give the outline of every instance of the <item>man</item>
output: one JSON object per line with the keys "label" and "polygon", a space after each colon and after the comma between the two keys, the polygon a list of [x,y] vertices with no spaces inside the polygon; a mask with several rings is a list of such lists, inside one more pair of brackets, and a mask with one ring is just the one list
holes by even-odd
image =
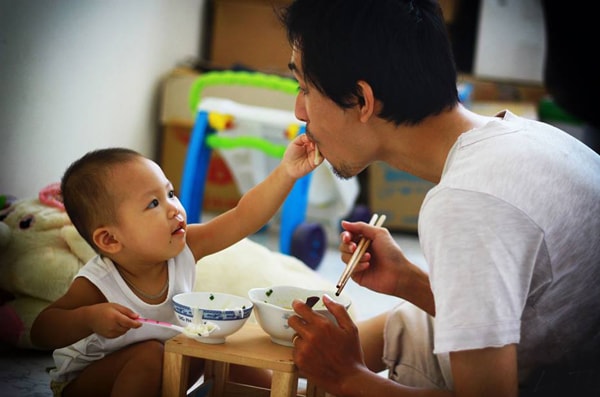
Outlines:
{"label": "man", "polygon": [[[335,325],[300,302],[293,303],[297,315],[288,320],[297,333],[293,358],[303,374],[335,396],[509,396],[553,390],[585,395],[585,391],[599,391],[583,376],[598,366],[600,335],[600,156],[577,140],[552,126],[521,118],[506,110],[491,118],[470,112],[457,100],[456,73],[441,9],[436,0],[296,0],[281,14],[292,49],[290,67],[300,85],[295,111],[298,118],[308,123],[306,132],[341,178],[357,175],[376,160],[438,184],[426,196],[419,215],[419,239],[430,270],[427,274],[408,261],[387,230],[363,224],[344,222],[340,250],[346,263],[362,235],[372,241],[352,279],[366,288],[402,298],[407,301],[390,312],[355,326],[342,307],[324,296],[324,301],[337,320]],[[387,368],[390,380],[377,374]]]}

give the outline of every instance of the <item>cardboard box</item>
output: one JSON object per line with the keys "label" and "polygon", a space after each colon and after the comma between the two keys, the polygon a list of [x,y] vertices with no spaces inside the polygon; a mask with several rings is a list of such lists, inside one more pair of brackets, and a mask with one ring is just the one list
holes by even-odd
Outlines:
{"label": "cardboard box", "polygon": [[418,224],[418,215],[423,200],[426,194],[434,185],[433,183],[423,180],[405,172],[397,170],[382,162],[377,162],[370,165],[368,169],[368,179],[369,205],[372,212],[387,215],[385,226],[392,231],[409,232],[416,232]]}
{"label": "cardboard box", "polygon": [[240,63],[246,67],[265,72],[282,74],[288,72],[287,66],[291,56],[291,48],[288,43],[285,31],[276,14],[276,10],[291,3],[291,0],[213,0],[211,4],[212,10],[211,26],[209,35],[208,52],[209,61],[216,66],[228,68]]}
{"label": "cardboard box", "polygon": [[464,74],[460,74],[458,77],[458,83],[466,83],[472,85],[472,92],[471,97],[472,101],[477,102],[496,101],[511,102],[515,104],[522,102],[537,104],[543,98],[548,95],[545,87],[541,84],[530,83],[530,84],[488,79],[478,78],[472,75]]}
{"label": "cardboard box", "polygon": [[173,69],[164,79],[162,83],[160,117],[160,121],[162,125],[172,122],[191,125],[193,124],[195,115],[191,109],[189,103],[189,92],[192,85],[200,74],[192,69],[182,67]]}
{"label": "cardboard box", "polygon": [[[215,66],[225,68],[230,68],[234,65],[242,65],[246,67],[269,73],[285,74],[289,73],[287,66],[291,55],[291,48],[287,40],[286,33],[276,14],[281,8],[291,4],[292,0],[212,0],[210,4],[210,15],[208,47],[207,55],[210,62]],[[441,3],[446,21],[451,22],[454,18],[455,0],[442,0]]]}
{"label": "cardboard box", "polygon": [[439,3],[442,9],[442,10],[446,23],[449,24],[453,23],[456,17],[456,10],[458,6],[458,3],[462,0],[440,0]]}

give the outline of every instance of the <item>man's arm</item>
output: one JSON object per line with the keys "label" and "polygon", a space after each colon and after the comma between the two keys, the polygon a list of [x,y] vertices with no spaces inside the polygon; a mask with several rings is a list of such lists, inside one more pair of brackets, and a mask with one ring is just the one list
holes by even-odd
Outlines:
{"label": "man's arm", "polygon": [[450,358],[454,383],[455,396],[463,397],[479,396],[494,397],[510,397],[518,395],[517,354],[517,349],[515,343],[502,347],[471,350],[450,353]]}

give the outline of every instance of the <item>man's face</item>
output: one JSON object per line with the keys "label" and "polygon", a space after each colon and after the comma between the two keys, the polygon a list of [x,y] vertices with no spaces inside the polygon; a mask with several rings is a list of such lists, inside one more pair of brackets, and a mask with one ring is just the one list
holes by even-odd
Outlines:
{"label": "man's face", "polygon": [[299,92],[296,99],[295,114],[298,119],[306,122],[306,134],[318,147],[320,152],[331,165],[335,174],[342,178],[346,179],[356,175],[368,164],[362,164],[360,154],[362,150],[360,141],[352,138],[358,133],[362,127],[358,119],[358,113],[357,106],[349,109],[344,109],[339,106],[328,97],[324,95],[314,86],[305,81],[302,69],[302,62],[300,53],[294,49],[289,67],[299,83]]}

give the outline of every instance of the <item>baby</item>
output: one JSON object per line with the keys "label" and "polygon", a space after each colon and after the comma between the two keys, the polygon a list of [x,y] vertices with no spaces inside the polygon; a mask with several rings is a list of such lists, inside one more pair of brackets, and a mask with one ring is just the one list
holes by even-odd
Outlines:
{"label": "baby", "polygon": [[[68,167],[62,179],[61,188],[66,211],[78,231],[97,253],[80,271],[65,294],[40,313],[32,325],[31,336],[33,343],[42,348],[53,349],[56,368],[50,371],[54,396],[161,396],[163,342],[177,334],[172,330],[142,325],[138,318],[145,317],[168,322],[176,322],[171,298],[178,293],[190,291],[194,288],[196,262],[203,257],[221,250],[258,231],[274,215],[297,180],[314,169],[320,162],[315,162],[315,146],[304,133],[290,142],[282,160],[266,179],[245,194],[236,207],[205,223],[187,224],[185,210],[176,196],[172,185],[155,162],[129,149],[109,148],[88,153]],[[232,367],[230,376],[233,381],[264,386],[270,385],[270,374],[243,367]],[[190,385],[200,376],[204,362],[197,360],[192,367]]]}

